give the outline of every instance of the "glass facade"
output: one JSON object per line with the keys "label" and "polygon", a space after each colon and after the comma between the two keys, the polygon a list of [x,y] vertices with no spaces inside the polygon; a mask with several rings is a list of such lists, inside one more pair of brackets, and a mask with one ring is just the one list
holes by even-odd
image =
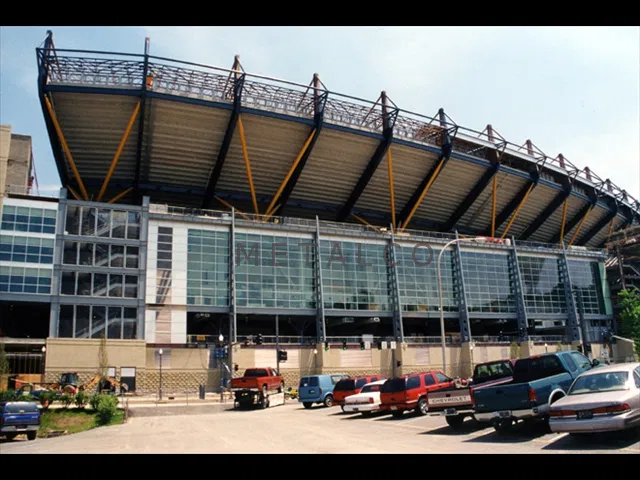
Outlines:
{"label": "glass facade", "polygon": [[560,272],[560,258],[549,258],[524,255],[519,255],[518,259],[523,286],[526,309],[528,314],[566,314],[567,310],[564,286]]}
{"label": "glass facade", "polygon": [[52,273],[52,269],[8,266],[0,266],[0,292],[15,293],[40,294],[51,294]]}
{"label": "glass facade", "polygon": [[101,336],[112,339],[136,339],[137,327],[137,308],[114,306],[76,305],[60,305],[58,337],[67,338],[101,338]]}
{"label": "glass facade", "polygon": [[[433,311],[438,312],[440,304],[437,274],[437,263],[440,250],[418,244],[414,246],[396,246],[396,253],[402,310],[407,311]],[[443,311],[448,312],[458,312],[457,296],[454,283],[453,256],[449,249],[442,255],[441,262],[442,295]]]}
{"label": "glass facade", "polygon": [[122,211],[114,209],[69,205],[67,208],[65,228],[65,235],[80,236],[89,236],[109,238],[140,240],[140,228],[141,216],[140,212],[132,211]]}
{"label": "glass facade", "polygon": [[[230,259],[229,241],[230,236],[228,232],[189,229],[188,233],[187,260],[187,305],[201,305],[225,307],[229,305],[229,266]],[[160,250],[158,256],[160,263]]]}
{"label": "glass facade", "polygon": [[35,208],[31,207],[21,206],[4,205],[2,211],[2,218],[1,229],[8,231],[28,232],[35,233],[55,234],[57,207],[52,209]]}
{"label": "glass facade", "polygon": [[139,246],[126,245],[113,245],[89,242],[64,241],[63,264],[68,265],[73,265],[103,267],[135,269],[139,269]]}
{"label": "glass facade", "polygon": [[[271,235],[236,233],[236,283],[237,305],[243,307],[286,308],[309,309],[316,308],[314,289],[314,244],[312,239],[292,236],[287,237]],[[220,263],[229,262],[224,258],[219,258]]]}
{"label": "glass facade", "polygon": [[134,299],[138,297],[138,275],[131,275],[67,271],[63,271],[62,275],[60,291],[60,295],[119,298],[130,298]]}
{"label": "glass facade", "polygon": [[28,263],[53,264],[54,240],[51,238],[27,237],[15,235],[8,235],[2,234],[0,237],[0,261]]}
{"label": "glass facade", "polygon": [[388,245],[359,243],[349,241],[321,240],[320,252],[322,264],[324,308],[329,309],[363,310],[374,311],[388,311],[392,310],[390,293],[388,250]]}
{"label": "glass facade", "polygon": [[517,313],[517,308],[514,288],[509,273],[509,260],[507,254],[484,253],[467,251],[462,251],[461,256],[463,273],[466,290],[468,309],[469,313]]}
{"label": "glass facade", "polygon": [[578,292],[582,293],[582,302],[585,314],[607,314],[605,304],[599,265],[596,261],[583,261],[568,259],[569,272],[574,294],[576,298],[576,302],[578,302]]}

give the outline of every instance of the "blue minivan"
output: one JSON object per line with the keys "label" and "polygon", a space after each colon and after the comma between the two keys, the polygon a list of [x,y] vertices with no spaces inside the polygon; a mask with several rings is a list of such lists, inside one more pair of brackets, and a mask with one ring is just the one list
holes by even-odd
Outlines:
{"label": "blue minivan", "polygon": [[347,374],[325,374],[323,375],[314,375],[301,377],[298,390],[299,400],[305,408],[309,409],[312,405],[318,403],[328,407],[334,406],[333,391],[336,383],[343,379],[348,378]]}

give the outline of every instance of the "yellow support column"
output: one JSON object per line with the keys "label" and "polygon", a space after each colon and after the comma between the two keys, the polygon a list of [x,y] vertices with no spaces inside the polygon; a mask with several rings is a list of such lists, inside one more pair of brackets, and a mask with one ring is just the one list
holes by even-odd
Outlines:
{"label": "yellow support column", "polygon": [[241,117],[239,115],[238,121],[238,125],[241,144],[245,163],[251,196],[255,213],[259,215],[259,210],[252,176],[252,172],[247,149],[244,129]]}
{"label": "yellow support column", "polygon": [[72,156],[58,121],[52,105],[48,97],[45,95],[45,103],[48,111],[51,117],[51,119],[68,161],[81,192],[84,200],[88,200],[88,194]]}
{"label": "yellow support column", "polygon": [[572,237],[568,244],[570,246],[572,245],[580,231],[586,219],[591,211],[594,207],[594,205],[591,205],[581,220]]}
{"label": "yellow support column", "polygon": [[421,204],[423,200],[442,168],[447,159],[443,158],[438,165],[436,169],[421,193],[418,200],[415,204],[407,217],[398,227],[398,231],[403,231],[409,224],[411,219]]}
{"label": "yellow support column", "polygon": [[142,103],[138,101],[131,116],[119,145],[113,158],[98,195],[97,197],[97,201],[101,201],[110,180],[119,161],[120,156],[132,129],[139,112]]}
{"label": "yellow support column", "polygon": [[563,207],[563,211],[561,223],[561,228],[559,240],[559,244],[562,245],[565,234],[565,230],[566,220],[568,208],[568,198],[567,198],[564,203]]}
{"label": "yellow support column", "polygon": [[524,196],[518,206],[507,226],[500,238],[504,239],[516,218],[520,210],[526,201],[529,195],[534,187],[535,184],[532,183]]}
{"label": "yellow support column", "polygon": [[107,203],[110,203],[111,204],[116,202],[132,191],[133,191],[133,187],[130,187],[114,197]]}

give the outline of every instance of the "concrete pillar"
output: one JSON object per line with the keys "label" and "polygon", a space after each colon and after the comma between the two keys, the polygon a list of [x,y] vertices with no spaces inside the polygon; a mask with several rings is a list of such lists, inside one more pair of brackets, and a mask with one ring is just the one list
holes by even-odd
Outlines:
{"label": "concrete pillar", "polygon": [[520,358],[524,358],[532,356],[534,353],[534,346],[533,342],[529,341],[524,341],[520,343]]}
{"label": "concrete pillar", "polygon": [[312,370],[314,374],[322,374],[324,368],[325,362],[325,352],[323,343],[317,343],[315,346],[315,350],[312,352],[313,358]]}
{"label": "concrete pillar", "polygon": [[472,376],[475,365],[474,352],[475,342],[465,342],[461,344],[460,361],[458,366],[452,365],[448,365],[446,374],[453,377],[458,376],[462,378],[468,378]]}

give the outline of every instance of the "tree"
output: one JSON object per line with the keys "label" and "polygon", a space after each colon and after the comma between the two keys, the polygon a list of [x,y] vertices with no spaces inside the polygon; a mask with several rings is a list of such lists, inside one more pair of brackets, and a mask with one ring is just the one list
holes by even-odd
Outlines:
{"label": "tree", "polygon": [[109,362],[108,358],[107,349],[106,339],[104,333],[101,333],[99,348],[98,353],[98,375],[102,378],[108,377],[108,370]]}
{"label": "tree", "polygon": [[5,343],[0,341],[0,378],[0,389],[4,390],[4,384],[3,380],[5,376],[9,375],[10,369],[9,363],[6,355],[5,348]]}
{"label": "tree", "polygon": [[621,319],[621,328],[623,336],[634,341],[635,349],[636,354],[640,355],[640,290],[635,287],[631,289],[622,290],[619,294],[619,301],[622,308],[620,315]]}

